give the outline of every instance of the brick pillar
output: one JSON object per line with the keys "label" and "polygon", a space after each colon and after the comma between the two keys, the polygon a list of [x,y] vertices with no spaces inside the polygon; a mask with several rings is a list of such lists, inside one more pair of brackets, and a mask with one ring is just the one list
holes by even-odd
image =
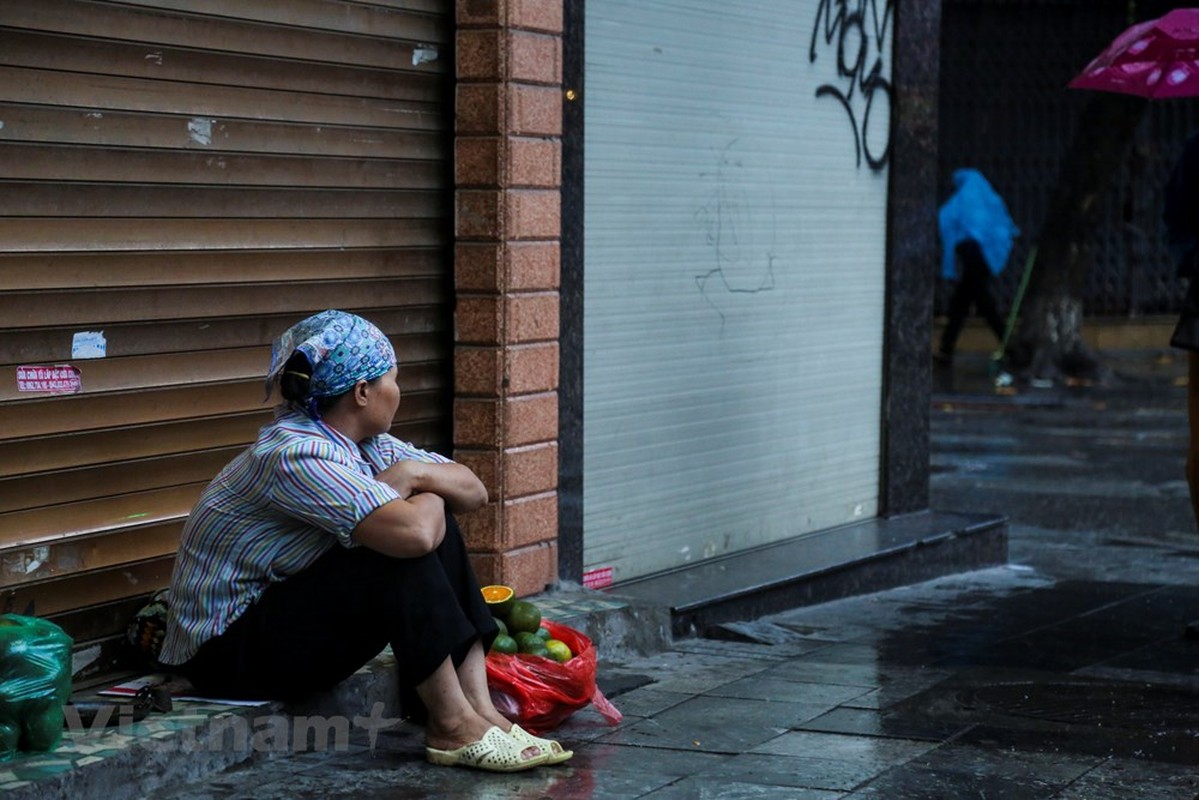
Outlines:
{"label": "brick pillar", "polygon": [[461,519],[475,569],[483,583],[506,583],[523,596],[538,592],[557,578],[558,374],[561,150],[562,0],[456,0],[455,275],[456,282],[454,443],[456,460],[473,468],[489,488],[490,503]]}

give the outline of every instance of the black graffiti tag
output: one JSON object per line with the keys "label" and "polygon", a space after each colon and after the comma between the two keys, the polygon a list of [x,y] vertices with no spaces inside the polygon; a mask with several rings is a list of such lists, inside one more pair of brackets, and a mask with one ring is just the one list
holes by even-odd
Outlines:
{"label": "black graffiti tag", "polygon": [[[857,166],[861,166],[863,155],[872,171],[882,171],[889,158],[891,145],[889,113],[881,121],[876,119],[876,101],[881,96],[886,100],[885,107],[889,111],[894,89],[883,71],[883,51],[894,10],[894,0],[819,0],[809,51],[809,62],[814,63],[818,57],[818,47],[830,48],[836,43],[837,82],[820,85],[814,94],[818,98],[828,96],[838,100],[847,113],[853,134]],[[872,147],[872,125],[883,125],[883,146],[878,153]],[[855,99],[859,99],[858,105],[865,104],[860,114],[855,106]]]}

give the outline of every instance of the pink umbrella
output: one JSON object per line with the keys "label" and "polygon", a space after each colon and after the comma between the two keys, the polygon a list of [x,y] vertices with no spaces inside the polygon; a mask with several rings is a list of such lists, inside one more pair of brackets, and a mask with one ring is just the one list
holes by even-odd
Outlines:
{"label": "pink umbrella", "polygon": [[1154,99],[1199,96],[1199,8],[1183,8],[1171,11],[1158,19],[1139,23],[1124,31],[1069,84],[1069,88],[1090,89],[1131,94]]}

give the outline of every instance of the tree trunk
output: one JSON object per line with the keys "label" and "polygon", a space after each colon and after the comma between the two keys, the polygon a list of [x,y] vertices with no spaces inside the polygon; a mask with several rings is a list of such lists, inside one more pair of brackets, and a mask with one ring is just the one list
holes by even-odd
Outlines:
{"label": "tree trunk", "polygon": [[[1149,101],[1129,95],[1095,92],[1080,114],[1073,141],[1065,157],[1038,241],[1038,252],[1022,310],[1020,323],[1008,348],[1008,365],[1025,377],[1058,379],[1064,376],[1088,379],[1102,379],[1104,371],[1097,357],[1082,339],[1083,306],[1081,298],[1090,264],[1101,199],[1128,154],[1136,128],[1144,114]],[[1177,5],[1167,0],[1128,0],[1126,22],[1159,18]]]}
{"label": "tree trunk", "polygon": [[1064,376],[1087,379],[1101,379],[1103,371],[1096,356],[1082,338],[1083,305],[1081,297],[1090,265],[1102,197],[1127,156],[1136,128],[1147,108],[1147,100],[1123,94],[1096,93],[1082,110],[1073,141],[1065,157],[1038,241],[1038,250],[1020,320],[1008,353],[1011,366],[1026,377],[1057,380]]}

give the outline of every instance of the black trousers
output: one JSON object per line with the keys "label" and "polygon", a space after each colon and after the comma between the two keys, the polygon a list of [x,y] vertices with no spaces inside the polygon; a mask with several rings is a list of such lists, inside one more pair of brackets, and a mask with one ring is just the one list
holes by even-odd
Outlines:
{"label": "black trousers", "polygon": [[1002,342],[1006,325],[996,306],[991,290],[991,274],[977,242],[965,239],[955,249],[961,268],[961,274],[950,300],[947,315],[947,323],[940,342],[940,352],[947,356],[952,355],[962,328],[972,306],[976,309],[998,340]]}
{"label": "black trousers", "polygon": [[447,513],[445,538],[435,552],[416,558],[393,558],[364,547],[347,548],[337,545],[302,572],[268,587],[261,597],[222,634],[204,643],[193,658],[177,669],[202,693],[215,697],[297,700],[343,681],[390,643],[397,661],[404,714],[421,721],[425,712],[413,689],[449,657],[459,666],[477,639],[486,651],[499,631],[483,599],[456,521]]}

